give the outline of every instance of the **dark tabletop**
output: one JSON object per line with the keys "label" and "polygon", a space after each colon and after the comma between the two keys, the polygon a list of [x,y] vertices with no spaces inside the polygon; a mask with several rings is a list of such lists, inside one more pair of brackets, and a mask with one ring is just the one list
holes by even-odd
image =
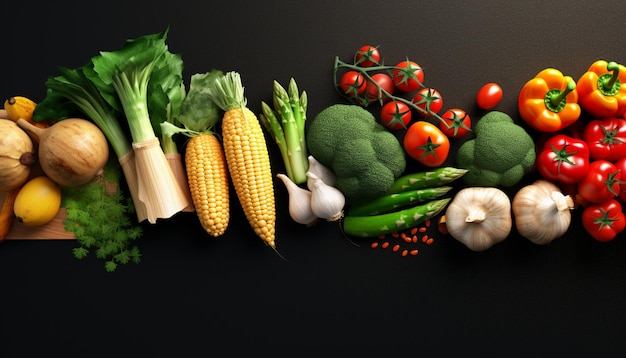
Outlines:
{"label": "dark tabletop", "polygon": [[[285,188],[277,181],[277,244],[285,262],[252,233],[236,200],[231,207],[231,223],[224,237],[212,238],[204,233],[193,215],[183,214],[154,225],[144,225],[144,235],[138,241],[143,261],[119,267],[115,273],[105,273],[102,261],[91,256],[81,261],[73,258],[74,241],[6,241],[0,245],[0,358],[54,355],[90,357],[118,356],[167,357],[211,356],[216,352],[316,356],[331,353],[395,355],[400,352],[437,356],[464,353],[487,356],[554,357],[594,356],[617,357],[624,353],[626,334],[626,237],[619,235],[613,242],[599,243],[583,232],[578,211],[567,234],[546,246],[535,245],[515,234],[485,252],[473,252],[455,240],[432,231],[433,245],[421,245],[419,255],[404,257],[390,250],[371,250],[368,240],[354,243],[342,236],[337,223],[323,222],[309,229],[292,222],[288,215]],[[0,99],[22,94],[41,101],[45,93],[45,80],[58,66],[79,67],[99,51],[118,49],[125,39],[161,31],[169,25],[168,47],[183,56],[186,77],[215,68],[240,72],[250,108],[259,114],[261,100],[269,100],[274,79],[285,84],[292,76],[308,94],[310,118],[327,106],[343,101],[333,89],[332,68],[335,55],[347,61],[362,44],[378,45],[388,64],[410,57],[425,69],[425,82],[445,95],[445,106],[465,108],[478,119],[481,113],[474,104],[474,95],[484,82],[499,82],[505,94],[498,108],[519,121],[516,100],[522,85],[545,67],[554,67],[577,79],[597,58],[626,63],[624,8],[622,1],[312,1],[304,2],[282,1],[254,2],[236,0],[221,2],[173,2],[154,6],[113,1],[106,4],[48,2],[38,6],[16,2],[2,9],[3,63]],[[282,170],[279,155],[273,143],[268,144],[275,172]]]}

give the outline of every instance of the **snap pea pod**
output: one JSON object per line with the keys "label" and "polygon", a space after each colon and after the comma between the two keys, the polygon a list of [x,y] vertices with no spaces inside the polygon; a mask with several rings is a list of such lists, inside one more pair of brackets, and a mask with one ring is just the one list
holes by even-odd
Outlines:
{"label": "snap pea pod", "polygon": [[398,193],[388,194],[370,201],[351,206],[348,210],[348,215],[353,216],[376,215],[398,210],[409,205],[415,204],[428,201],[439,198],[449,192],[453,188],[450,186],[439,186],[435,187],[422,189],[410,190]]}
{"label": "snap pea pod", "polygon": [[420,205],[398,211],[383,214],[366,216],[352,216],[348,215],[343,218],[343,223],[342,227],[345,234],[356,237],[375,237],[401,231],[415,227],[434,217],[443,211],[451,199],[445,198],[443,199],[436,199]]}
{"label": "snap pea pod", "polygon": [[452,167],[440,167],[433,170],[406,174],[396,179],[388,191],[389,194],[398,193],[409,190],[421,189],[439,186],[450,183],[464,175],[469,170],[465,169]]}

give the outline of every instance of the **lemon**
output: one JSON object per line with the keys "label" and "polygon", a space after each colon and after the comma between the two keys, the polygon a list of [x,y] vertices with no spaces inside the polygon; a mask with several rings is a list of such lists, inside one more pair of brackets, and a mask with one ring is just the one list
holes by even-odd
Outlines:
{"label": "lemon", "polygon": [[39,176],[29,180],[19,191],[16,197],[14,205],[14,212],[19,222],[29,226],[40,226],[45,224],[52,220],[57,214],[60,208],[61,202],[61,189],[59,185],[46,176]]}

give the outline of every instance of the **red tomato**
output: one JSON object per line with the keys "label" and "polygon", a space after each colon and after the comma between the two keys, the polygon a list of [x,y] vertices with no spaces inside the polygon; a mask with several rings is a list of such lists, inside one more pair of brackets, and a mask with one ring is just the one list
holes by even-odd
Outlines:
{"label": "red tomato", "polygon": [[591,162],[589,166],[589,170],[587,174],[577,185],[579,195],[584,199],[592,203],[600,203],[615,198],[618,194],[620,189],[621,173],[614,164],[606,160],[597,160]]}
{"label": "red tomato", "polygon": [[384,104],[381,109],[380,118],[383,125],[390,129],[397,130],[402,129],[406,129],[408,124],[411,120],[412,116],[411,109],[407,104],[399,101],[390,101]]}
{"label": "red tomato", "polygon": [[[615,167],[619,170],[626,179],[626,167],[626,157],[624,157],[614,162]],[[618,195],[618,199],[622,201],[624,203],[626,203],[626,181],[620,183]]]}
{"label": "red tomato", "polygon": [[354,64],[358,66],[365,67],[370,67],[375,66],[380,64],[381,56],[380,52],[376,47],[368,45],[364,45],[359,48],[354,57]]}
{"label": "red tomato", "polygon": [[569,184],[573,184],[581,180],[586,177],[589,171],[589,150],[587,144],[583,140],[570,137],[564,134],[556,134],[548,139],[543,145],[541,150],[538,152],[536,161],[538,172],[545,178],[549,180]]}
{"label": "red tomato", "polygon": [[403,92],[411,92],[421,88],[424,80],[424,73],[421,67],[416,63],[408,59],[397,64],[392,72],[392,78],[397,89]]}
{"label": "red tomato", "polygon": [[[385,73],[376,73],[371,76],[372,80],[368,80],[365,92],[367,96],[367,101],[376,101],[381,103],[385,102],[389,100],[389,95],[393,94],[395,87],[391,76]],[[383,91],[387,92],[386,95]]]}
{"label": "red tomato", "polygon": [[403,147],[409,156],[426,166],[435,167],[442,165],[447,158],[450,150],[450,143],[448,137],[435,125],[426,121],[419,121],[414,123],[410,126],[405,134],[403,142]]}
{"label": "red tomato", "polygon": [[421,108],[420,114],[425,117],[438,113],[443,107],[443,99],[440,93],[436,89],[430,88],[421,88],[415,95],[412,100],[414,104]]}
{"label": "red tomato", "polygon": [[582,215],[582,221],[584,229],[596,240],[602,242],[607,242],[613,240],[617,235],[623,231],[626,226],[626,218],[622,210],[622,206],[616,199],[610,199],[603,202],[590,205],[584,208]]}
{"label": "red tomato", "polygon": [[442,116],[442,121],[439,122],[439,127],[444,134],[451,138],[459,138],[464,136],[470,132],[471,128],[471,119],[469,115],[463,109],[454,108],[446,111]]}
{"label": "red tomato", "polygon": [[486,84],[482,87],[479,90],[476,97],[476,103],[480,108],[485,110],[489,110],[495,107],[501,100],[503,95],[503,91],[501,87],[496,83],[491,82]]}
{"label": "red tomato", "polygon": [[339,85],[343,92],[349,96],[354,97],[364,93],[367,85],[364,76],[359,72],[355,70],[350,70],[343,74],[340,80]]}
{"label": "red tomato", "polygon": [[608,118],[595,119],[588,122],[585,126],[583,133],[583,140],[588,143],[591,159],[604,159],[610,161],[618,160],[626,155],[626,119],[614,117],[606,117]]}

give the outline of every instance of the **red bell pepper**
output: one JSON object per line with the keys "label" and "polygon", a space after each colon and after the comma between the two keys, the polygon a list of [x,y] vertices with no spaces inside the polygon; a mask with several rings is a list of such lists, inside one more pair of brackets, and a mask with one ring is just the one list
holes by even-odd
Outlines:
{"label": "red bell pepper", "polygon": [[552,68],[547,68],[538,73],[534,78],[530,80],[523,86],[518,99],[518,108],[520,115],[530,126],[539,131],[546,132],[555,132],[567,127],[577,121],[581,113],[581,109],[578,103],[578,94],[576,90],[576,82],[569,76],[565,76],[559,70]]}
{"label": "red bell pepper", "polygon": [[582,109],[594,117],[601,118],[615,116],[622,116],[626,114],[626,67],[615,62],[608,62],[604,60],[598,60],[591,65],[587,71],[580,78],[577,82],[577,89],[579,97],[579,103]]}
{"label": "red bell pepper", "polygon": [[577,188],[578,194],[585,200],[590,203],[600,203],[617,197],[622,183],[621,178],[621,171],[617,169],[613,163],[605,160],[597,160],[589,162],[589,170],[586,176],[582,180],[577,183]]}
{"label": "red bell pepper", "polygon": [[557,134],[547,139],[537,156],[537,170],[543,177],[549,180],[567,184],[571,184],[576,183],[586,177],[589,170],[589,151],[586,142],[581,139],[573,138],[564,134]]}
{"label": "red bell pepper", "polygon": [[611,199],[604,202],[590,205],[584,208],[582,215],[582,221],[584,229],[596,240],[602,242],[607,242],[612,240],[626,228],[626,218],[622,210],[622,206],[616,199]]}
{"label": "red bell pepper", "polygon": [[614,161],[626,156],[626,119],[614,117],[609,117],[601,119],[595,119],[588,122],[583,131],[582,138],[588,145],[591,160],[595,160],[602,159],[610,161]]}

